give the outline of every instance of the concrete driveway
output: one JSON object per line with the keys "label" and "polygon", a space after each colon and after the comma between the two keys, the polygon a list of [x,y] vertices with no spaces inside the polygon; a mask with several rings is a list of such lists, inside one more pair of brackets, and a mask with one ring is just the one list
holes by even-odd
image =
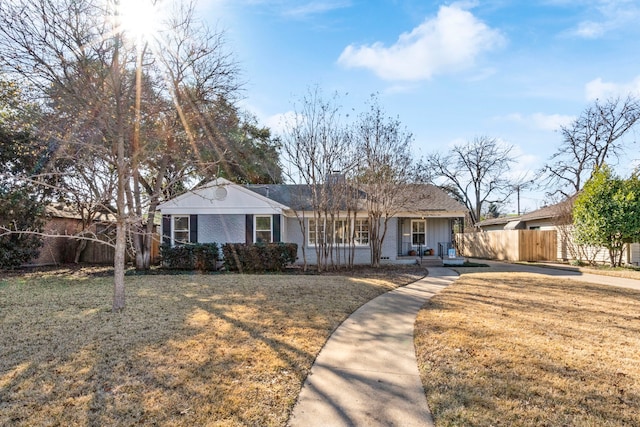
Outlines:
{"label": "concrete driveway", "polygon": [[640,280],[614,277],[595,274],[585,273],[562,266],[555,266],[551,264],[546,264],[540,267],[531,265],[474,259],[473,262],[490,265],[495,272],[519,272],[532,273],[585,282],[640,290]]}

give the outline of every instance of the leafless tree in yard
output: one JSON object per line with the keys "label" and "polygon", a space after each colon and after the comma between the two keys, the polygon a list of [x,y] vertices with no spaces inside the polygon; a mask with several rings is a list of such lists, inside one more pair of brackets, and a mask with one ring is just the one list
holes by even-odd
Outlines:
{"label": "leafless tree in yard", "polygon": [[544,184],[548,189],[550,195],[560,195],[564,198],[571,197],[580,191],[585,183],[596,169],[617,160],[629,142],[625,138],[633,128],[640,118],[640,103],[637,98],[630,96],[624,98],[616,98],[603,101],[597,100],[585,109],[582,114],[569,125],[561,127],[560,131],[564,142],[551,157],[549,163],[543,167],[540,173]]}
{"label": "leafless tree in yard", "polygon": [[354,177],[357,186],[363,189],[366,194],[366,198],[369,226],[371,253],[371,266],[379,267],[382,254],[382,246],[387,233],[389,220],[404,207],[413,196],[410,190],[415,174],[415,164],[411,152],[412,134],[403,128],[398,118],[388,117],[379,103],[378,96],[372,95],[368,111],[360,115],[354,129],[355,151],[358,159],[357,170]]}
{"label": "leafless tree in yard", "polygon": [[[290,167],[285,172],[291,181],[302,184],[308,188],[310,207],[313,212],[313,218],[305,218],[302,212],[296,211],[304,240],[309,233],[313,238],[318,270],[326,269],[333,261],[334,247],[334,229],[343,198],[339,195],[342,181],[335,181],[335,174],[341,174],[345,166],[345,159],[349,159],[350,148],[345,134],[337,94],[328,100],[324,99],[320,87],[309,88],[307,95],[303,96],[295,107],[295,114],[285,125],[285,130],[282,136],[283,163]],[[305,269],[307,263],[306,252],[303,244],[303,254]],[[307,225],[313,229],[306,230]]]}
{"label": "leafless tree in yard", "polygon": [[505,201],[513,192],[513,184],[509,178],[508,173],[511,165],[515,160],[512,154],[513,146],[502,143],[495,138],[483,136],[475,138],[471,141],[464,144],[458,144],[445,153],[433,153],[426,158],[426,165],[433,170],[434,176],[440,177],[441,181],[436,180],[436,184],[455,197],[469,209],[472,225],[480,221],[485,204],[495,203],[499,204]]}
{"label": "leafless tree in yard", "polygon": [[[143,42],[129,38],[126,29],[120,26],[120,1],[76,0],[17,0],[0,3],[0,68],[33,88],[33,94],[44,107],[46,120],[38,124],[39,138],[44,141],[55,141],[57,159],[66,161],[70,168],[63,172],[51,167],[42,174],[59,175],[62,192],[78,187],[116,218],[113,310],[119,310],[125,307],[125,254],[128,235],[133,239],[138,267],[148,269],[154,211],[159,201],[174,183],[210,175],[225,146],[216,136],[215,111],[221,102],[233,99],[240,87],[236,64],[225,50],[222,33],[210,30],[195,18],[193,4],[178,4],[177,9],[168,14],[164,29]],[[91,188],[106,183],[114,188]],[[63,179],[73,170],[73,181]],[[94,174],[99,172],[104,174],[99,180]]]}

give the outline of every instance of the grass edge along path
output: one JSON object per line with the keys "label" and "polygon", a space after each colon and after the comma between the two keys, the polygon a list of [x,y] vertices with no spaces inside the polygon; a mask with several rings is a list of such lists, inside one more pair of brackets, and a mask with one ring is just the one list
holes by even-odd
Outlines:
{"label": "grass edge along path", "polygon": [[428,302],[419,314],[416,322],[415,341],[420,372],[430,408],[437,426],[529,426],[594,425],[603,426],[640,425],[640,358],[637,351],[640,346],[640,291],[556,279],[538,275],[521,273],[477,273],[462,275],[458,281]]}

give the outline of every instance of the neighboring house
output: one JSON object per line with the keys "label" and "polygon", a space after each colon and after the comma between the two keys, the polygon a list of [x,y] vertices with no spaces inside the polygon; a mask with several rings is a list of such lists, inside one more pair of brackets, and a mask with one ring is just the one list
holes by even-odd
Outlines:
{"label": "neighboring house", "polygon": [[[316,239],[328,237],[325,224],[316,225],[310,202],[310,187],[302,185],[238,185],[219,177],[207,185],[177,197],[157,206],[162,215],[162,233],[163,243],[173,245],[185,242],[210,243],[215,242],[221,245],[226,243],[286,242],[298,244],[298,263],[302,263],[302,245],[306,247],[307,262],[314,265],[317,261],[314,248]],[[455,221],[462,221],[466,213],[465,208],[437,187],[430,185],[417,185],[412,189],[413,201],[398,209],[399,213],[390,219],[382,251],[382,262],[390,263],[415,262],[417,250],[434,249],[434,257],[451,246],[453,228]],[[370,264],[369,229],[367,212],[362,207],[348,218],[345,212],[333,221],[332,240],[346,246],[350,243],[344,240],[345,230],[355,230],[355,264]],[[305,231],[304,236],[299,221],[303,222]]]}
{"label": "neighboring house", "polygon": [[[580,247],[572,240],[572,219],[573,199],[569,199],[562,202],[552,205],[518,216],[508,216],[484,220],[475,225],[484,232],[511,230],[539,230],[543,231],[552,230],[557,231],[557,260],[570,261],[580,258],[585,261],[590,260],[601,263],[609,263],[609,253],[607,249],[602,247]],[[623,263],[634,265],[640,265],[640,243],[627,244],[623,256]]]}

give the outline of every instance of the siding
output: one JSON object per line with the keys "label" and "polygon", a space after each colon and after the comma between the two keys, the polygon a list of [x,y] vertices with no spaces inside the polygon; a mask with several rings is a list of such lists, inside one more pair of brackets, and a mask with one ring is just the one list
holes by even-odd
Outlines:
{"label": "siding", "polygon": [[[298,244],[298,258],[296,264],[303,265],[302,245],[306,243],[306,238],[303,237],[298,220],[295,218],[285,218],[285,225],[283,235],[283,241]],[[354,264],[370,264],[370,250],[367,245],[366,247],[357,247],[355,253]],[[306,246],[307,265],[312,265],[317,264],[317,256],[315,246]],[[341,264],[345,264],[345,254],[343,249],[339,248],[334,251],[334,259],[340,259]],[[393,259],[395,259],[395,243],[391,243],[393,248],[392,253]],[[383,257],[387,254],[383,246]],[[388,242],[385,238],[385,244]],[[396,226],[394,222],[394,227]]]}
{"label": "siding", "polygon": [[199,215],[198,226],[198,242],[203,243],[211,243],[216,242],[220,246],[225,243],[243,243],[245,240],[245,215]]}

